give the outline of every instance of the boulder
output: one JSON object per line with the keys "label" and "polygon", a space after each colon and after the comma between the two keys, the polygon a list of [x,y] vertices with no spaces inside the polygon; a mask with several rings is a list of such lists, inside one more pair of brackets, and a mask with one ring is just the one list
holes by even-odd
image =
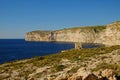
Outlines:
{"label": "boulder", "polygon": [[112,69],[106,69],[101,72],[102,77],[105,77],[109,79],[107,80],[117,80],[114,73]]}
{"label": "boulder", "polygon": [[98,77],[97,76],[93,74],[89,74],[84,80],[98,80]]}
{"label": "boulder", "polygon": [[61,74],[54,80],[67,80],[70,76],[67,72],[65,72]]}
{"label": "boulder", "polygon": [[70,78],[67,79],[69,80],[83,80],[89,76],[91,74],[93,74],[91,72],[84,67],[80,68],[77,72],[78,73],[73,74]]}

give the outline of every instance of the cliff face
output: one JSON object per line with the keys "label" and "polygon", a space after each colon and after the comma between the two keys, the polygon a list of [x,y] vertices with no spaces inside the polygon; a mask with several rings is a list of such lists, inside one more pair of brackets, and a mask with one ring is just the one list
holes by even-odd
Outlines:
{"label": "cliff face", "polygon": [[120,20],[119,22],[115,22],[111,24],[108,24],[105,30],[100,33],[99,34],[98,36],[100,37],[96,38],[95,43],[101,43],[107,45],[120,45]]}
{"label": "cliff face", "polygon": [[25,40],[28,41],[50,41],[51,39],[51,32],[49,31],[31,31],[33,32],[28,32],[26,35],[26,36]]}
{"label": "cliff face", "polygon": [[57,41],[72,42],[90,43],[98,43],[108,45],[119,45],[120,43],[120,21],[116,22],[115,22],[111,24],[109,24],[105,27],[99,26],[95,27],[91,27],[75,28],[65,29],[61,30],[51,31],[36,31],[28,32],[26,36],[25,40],[30,41]]}
{"label": "cliff face", "polygon": [[[88,43],[92,43],[94,41],[95,37],[95,32],[92,30],[86,30],[79,29],[75,30],[69,30],[55,31],[54,34],[54,39],[55,41],[59,41],[72,42],[82,42],[85,43],[83,42]],[[88,35],[88,33],[89,33],[89,34]]]}
{"label": "cliff face", "polygon": [[95,39],[95,35],[96,35],[94,30],[90,29],[77,29],[73,30],[71,29],[68,29],[64,30],[59,30],[50,32],[42,31],[43,32],[40,31],[39,33],[34,31],[32,32],[28,32],[26,36],[25,40],[30,41],[57,41],[72,42],[78,42],[89,43],[93,43]]}

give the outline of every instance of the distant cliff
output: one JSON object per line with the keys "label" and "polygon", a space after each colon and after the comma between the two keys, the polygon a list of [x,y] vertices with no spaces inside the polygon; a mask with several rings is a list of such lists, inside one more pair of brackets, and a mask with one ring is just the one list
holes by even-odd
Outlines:
{"label": "distant cliff", "polygon": [[28,32],[26,36],[26,40],[29,41],[57,41],[72,42],[78,42],[89,43],[93,43],[96,37],[96,33],[97,34],[103,29],[105,29],[105,26],[96,26],[92,27],[85,27],[79,28],[81,27],[73,28],[65,29],[61,30],[51,31],[36,31]]}
{"label": "distant cliff", "polygon": [[49,31],[31,31],[33,32],[28,32],[26,35],[25,41],[26,40],[27,41],[51,41],[51,32]]}
{"label": "distant cliff", "polygon": [[57,41],[72,42],[90,43],[98,43],[108,45],[119,45],[120,43],[120,21],[116,21],[118,22],[115,22],[111,24],[109,24],[105,26],[94,26],[84,27],[80,27],[65,29],[53,31],[36,31],[28,32],[26,35],[26,36],[25,40],[28,41]]}

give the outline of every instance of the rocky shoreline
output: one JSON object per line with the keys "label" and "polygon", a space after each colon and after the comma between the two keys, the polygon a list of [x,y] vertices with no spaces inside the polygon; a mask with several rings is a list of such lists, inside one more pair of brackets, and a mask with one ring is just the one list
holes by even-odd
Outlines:
{"label": "rocky shoreline", "polygon": [[[61,64],[60,65],[68,66],[62,71],[60,71],[55,73],[49,74],[49,72],[52,66],[47,66],[40,68],[38,69],[40,70],[36,70],[36,73],[33,73],[29,75],[30,78],[28,79],[32,80],[31,79],[35,80],[33,76],[39,73],[41,73],[41,77],[43,78],[38,78],[37,80],[120,80],[120,76],[117,76],[117,75],[114,70],[110,69],[109,67],[104,69],[102,69],[102,68],[97,71],[95,71],[93,70],[99,66],[96,65],[100,65],[104,64],[102,65],[109,64],[115,64],[119,66],[120,68],[120,48],[119,50],[111,51],[113,52],[106,54],[98,56],[100,57],[96,56],[96,59],[92,58],[92,57],[89,59],[90,61],[87,60],[83,62],[82,61],[71,63],[70,60],[64,59],[61,60]],[[77,68],[76,72],[75,73],[71,73],[70,70],[74,68],[74,69]],[[42,74],[45,74],[46,72],[46,75],[42,76]],[[85,66],[80,66],[83,65]],[[105,57],[107,58],[104,58]]]}
{"label": "rocky shoreline", "polygon": [[56,54],[40,57],[18,61],[4,64],[0,65],[0,80],[120,80],[120,46],[114,46],[112,47],[107,47],[88,49],[74,50],[70,50]]}
{"label": "rocky shoreline", "polygon": [[120,21],[107,25],[105,29],[101,29],[101,27],[98,28],[94,27],[90,28],[91,27],[84,28],[80,29],[82,28],[67,29],[54,31],[53,32],[49,31],[38,31],[28,32],[26,36],[26,40],[29,41],[65,41],[70,42],[89,43],[98,43],[106,45],[108,45],[107,47],[91,48],[93,49],[87,48],[88,49],[81,48],[81,44],[76,45],[76,49],[66,50],[59,53],[44,56],[40,56],[29,59],[17,61],[0,65],[0,80],[120,80]]}

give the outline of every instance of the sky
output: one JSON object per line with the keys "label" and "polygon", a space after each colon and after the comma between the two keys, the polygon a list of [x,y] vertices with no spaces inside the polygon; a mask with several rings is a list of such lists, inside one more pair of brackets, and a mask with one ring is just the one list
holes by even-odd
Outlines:
{"label": "sky", "polygon": [[82,26],[86,26],[103,25],[109,24],[116,21],[120,20],[120,0],[0,0],[0,39],[13,38],[25,38],[26,33],[31,31],[38,30],[56,30],[66,28]]}

